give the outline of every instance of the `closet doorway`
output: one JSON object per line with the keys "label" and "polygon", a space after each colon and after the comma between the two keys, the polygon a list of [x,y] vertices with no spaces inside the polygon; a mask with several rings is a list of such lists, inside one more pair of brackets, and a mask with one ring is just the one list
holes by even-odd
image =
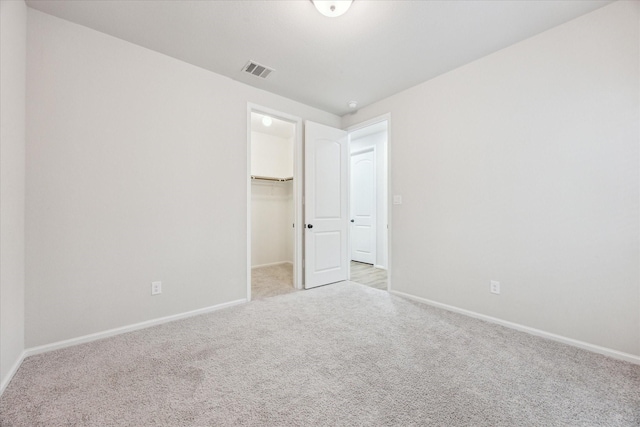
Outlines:
{"label": "closet doorway", "polygon": [[349,128],[350,184],[349,209],[350,213],[350,280],[375,288],[385,290],[389,290],[388,269],[389,264],[388,237],[389,210],[388,205],[388,145],[389,121],[386,116]]}
{"label": "closet doorway", "polygon": [[248,195],[249,216],[248,255],[249,267],[247,288],[248,300],[261,299],[296,291],[300,287],[299,272],[300,247],[298,233],[295,226],[300,213],[298,205],[300,186],[296,158],[300,153],[300,123],[299,119],[266,109],[254,106],[249,108],[248,116],[249,184]]}

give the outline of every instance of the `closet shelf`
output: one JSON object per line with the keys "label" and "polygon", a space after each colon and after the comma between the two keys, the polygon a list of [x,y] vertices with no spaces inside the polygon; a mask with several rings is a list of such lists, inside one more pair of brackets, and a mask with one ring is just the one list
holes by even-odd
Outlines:
{"label": "closet shelf", "polygon": [[273,177],[261,176],[251,175],[251,179],[254,180],[274,181],[281,182],[292,181],[294,177],[287,177],[283,178]]}

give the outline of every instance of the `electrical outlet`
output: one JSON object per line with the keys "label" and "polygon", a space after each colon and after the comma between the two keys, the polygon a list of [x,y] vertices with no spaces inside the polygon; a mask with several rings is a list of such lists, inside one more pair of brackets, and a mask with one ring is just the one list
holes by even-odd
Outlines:
{"label": "electrical outlet", "polygon": [[500,294],[500,283],[492,280],[491,282],[490,280],[490,292],[496,294]]}
{"label": "electrical outlet", "polygon": [[155,281],[157,282],[152,282],[151,287],[151,295],[157,295],[162,293],[162,283],[159,281]]}

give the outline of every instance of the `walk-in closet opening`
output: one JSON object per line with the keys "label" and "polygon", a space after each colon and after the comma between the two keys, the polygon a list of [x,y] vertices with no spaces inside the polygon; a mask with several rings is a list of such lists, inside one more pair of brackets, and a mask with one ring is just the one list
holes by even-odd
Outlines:
{"label": "walk-in closet opening", "polygon": [[251,284],[250,299],[261,299],[296,291],[294,268],[296,253],[295,217],[296,213],[295,170],[295,158],[296,124],[262,112],[251,111],[250,116],[251,129],[250,134],[250,189],[251,193],[250,262],[251,267],[250,276]]}
{"label": "walk-in closet opening", "polygon": [[350,220],[350,280],[372,287],[384,290],[388,290],[388,161],[387,157],[388,135],[388,120],[373,122],[349,131],[350,181],[350,198],[349,202]]}

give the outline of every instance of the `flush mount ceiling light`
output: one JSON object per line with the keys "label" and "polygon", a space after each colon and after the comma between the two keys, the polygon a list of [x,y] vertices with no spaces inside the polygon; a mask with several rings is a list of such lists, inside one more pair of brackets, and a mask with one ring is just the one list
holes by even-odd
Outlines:
{"label": "flush mount ceiling light", "polygon": [[267,116],[263,116],[262,120],[262,124],[267,127],[270,127],[272,124],[272,118]]}
{"label": "flush mount ceiling light", "polygon": [[350,109],[354,109],[356,108],[358,104],[357,101],[349,101],[347,104]]}
{"label": "flush mount ceiling light", "polygon": [[350,7],[353,0],[312,0],[313,4],[320,13],[328,17],[337,17],[343,15]]}

